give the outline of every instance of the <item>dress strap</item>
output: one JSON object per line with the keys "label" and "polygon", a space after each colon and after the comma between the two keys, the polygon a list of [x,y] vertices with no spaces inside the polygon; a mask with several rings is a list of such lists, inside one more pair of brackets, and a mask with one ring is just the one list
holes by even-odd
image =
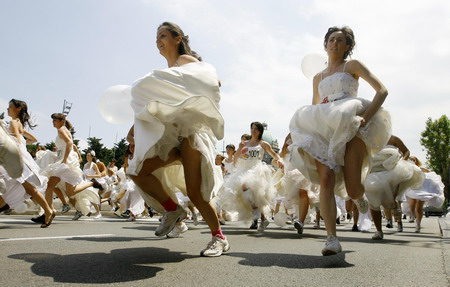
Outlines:
{"label": "dress strap", "polygon": [[344,71],[345,73],[346,65],[348,62],[349,61],[345,61],[343,69],[343,73]]}

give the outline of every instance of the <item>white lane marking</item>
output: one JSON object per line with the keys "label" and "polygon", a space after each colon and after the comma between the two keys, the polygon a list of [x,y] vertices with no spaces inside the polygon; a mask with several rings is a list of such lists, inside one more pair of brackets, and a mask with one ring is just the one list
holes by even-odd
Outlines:
{"label": "white lane marking", "polygon": [[40,240],[59,239],[77,238],[96,237],[107,237],[114,236],[114,234],[94,234],[92,235],[81,235],[63,236],[43,237],[34,237],[18,238],[14,238],[0,239],[0,242],[5,241],[14,241],[33,240]]}

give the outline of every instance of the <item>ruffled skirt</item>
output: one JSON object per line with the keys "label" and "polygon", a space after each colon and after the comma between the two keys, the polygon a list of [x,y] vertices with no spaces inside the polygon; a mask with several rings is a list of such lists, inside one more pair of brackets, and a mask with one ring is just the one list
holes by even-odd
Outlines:
{"label": "ruffled skirt", "polygon": [[[135,146],[135,152],[127,173],[133,175],[138,175],[145,160],[157,157],[166,160],[170,151],[175,148],[179,148],[182,139],[187,138],[192,148],[200,152],[201,156],[201,172],[202,176],[201,193],[205,201],[209,201],[215,196],[222,185],[223,179],[220,167],[215,166],[215,158],[216,154],[215,145],[217,138],[223,138],[223,119],[218,109],[218,104],[220,97],[218,90],[218,80],[213,67],[206,63],[192,63],[179,67],[156,71],[135,82],[132,91],[132,104],[135,114],[134,130]],[[163,176],[172,171],[165,171],[168,167],[163,167],[153,173],[160,181],[164,181]],[[142,194],[145,200],[153,206],[160,206],[156,210],[161,210],[161,206],[155,200],[151,200],[148,195]],[[184,180],[184,173],[179,173],[173,180],[177,181]],[[170,193],[172,198],[177,199],[172,189],[165,189]],[[181,162],[177,161],[172,164],[181,166]],[[177,183],[173,184],[167,183],[167,185],[178,185]]]}
{"label": "ruffled skirt", "polygon": [[425,178],[422,186],[416,189],[410,189],[405,193],[406,197],[422,201],[426,201],[426,206],[430,206],[438,208],[442,207],[442,205],[445,199],[444,192],[443,194],[444,188],[444,184],[443,184],[440,176],[434,172],[429,172],[425,173],[424,172]]}
{"label": "ruffled skirt", "polygon": [[391,136],[391,122],[389,113],[381,108],[364,127],[360,129],[361,114],[367,109],[371,102],[361,98],[347,98],[328,103],[304,106],[297,110],[290,122],[290,131],[293,143],[290,147],[292,165],[314,184],[320,184],[320,179],[315,164],[315,159],[336,172],[336,178],[335,193],[344,198],[346,194],[343,184],[342,167],[344,163],[346,144],[356,136],[363,140],[368,151],[364,160],[361,177],[363,183],[370,169],[370,156],[383,148]]}
{"label": "ruffled skirt", "polygon": [[422,185],[424,178],[423,172],[413,163],[403,159],[397,148],[388,147],[381,150],[378,154],[373,157],[373,165],[372,172],[367,176],[364,186],[365,184],[366,195],[369,201],[370,209],[379,210],[381,206],[387,209],[392,209],[396,207],[396,201],[410,188],[417,188]]}
{"label": "ruffled skirt", "polygon": [[239,214],[239,220],[249,221],[253,219],[254,212],[252,211],[257,210],[267,215],[271,212],[271,205],[276,193],[272,179],[274,170],[261,161],[253,162],[255,161],[239,161],[235,171],[228,177],[224,185],[224,190],[221,196],[221,205],[224,210],[231,211],[237,211]]}

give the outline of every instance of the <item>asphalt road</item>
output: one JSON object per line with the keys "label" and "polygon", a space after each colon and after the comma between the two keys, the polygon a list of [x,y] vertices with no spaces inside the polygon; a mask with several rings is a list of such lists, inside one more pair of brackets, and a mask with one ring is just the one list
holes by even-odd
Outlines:
{"label": "asphalt road", "polygon": [[342,254],[328,257],[320,256],[325,240],[325,230],[313,230],[311,225],[307,225],[303,235],[298,235],[291,225],[281,228],[271,223],[265,233],[261,234],[240,222],[227,223],[223,228],[231,243],[231,250],[219,258],[199,258],[199,253],[211,238],[205,223],[195,226],[188,222],[189,230],[180,238],[171,239],[154,237],[154,231],[158,223],[157,219],[142,219],[132,223],[108,215],[98,220],[71,221],[71,216],[57,216],[53,224],[47,229],[40,228],[29,220],[30,215],[1,215],[0,220],[0,272],[1,286],[303,286],[450,286],[449,238],[441,235],[437,217],[424,218],[422,233],[416,234],[412,223],[405,222],[403,234],[386,229],[384,241],[371,240],[372,233],[352,232],[350,223],[338,225],[338,236],[343,247]]}

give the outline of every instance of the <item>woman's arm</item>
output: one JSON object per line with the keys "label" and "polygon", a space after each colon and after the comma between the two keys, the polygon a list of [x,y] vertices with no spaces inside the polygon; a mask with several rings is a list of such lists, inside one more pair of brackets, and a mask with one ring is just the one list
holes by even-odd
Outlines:
{"label": "woman's arm", "polygon": [[284,166],[283,162],[281,158],[278,154],[274,152],[270,145],[266,142],[265,141],[261,141],[261,148],[262,146],[264,150],[270,154],[273,158],[277,160],[278,164],[279,167],[283,169],[284,167]]}
{"label": "woman's arm", "polygon": [[356,60],[348,61],[347,67],[348,67],[347,71],[357,78],[360,77],[366,81],[376,92],[372,102],[364,113],[359,116],[363,117],[363,122],[361,123],[361,127],[365,126],[366,123],[370,121],[374,114],[377,112],[384,102],[388,94],[387,90],[379,79],[369,71],[370,70],[360,62]]}
{"label": "woman's arm", "polygon": [[235,166],[236,164],[238,159],[241,157],[242,153],[242,148],[246,145],[241,142],[239,145],[239,146],[236,152],[235,151],[233,162]]}
{"label": "woman's arm", "polygon": [[319,72],[313,79],[313,98],[312,103],[313,105],[318,104],[320,104],[320,96],[318,90],[318,86],[321,80],[321,77]]}
{"label": "woman's arm", "polygon": [[410,151],[409,150],[402,141],[401,139],[393,135],[392,135],[387,144],[390,145],[397,147],[402,154],[403,159],[408,159],[410,155]]}
{"label": "woman's arm", "polygon": [[31,144],[36,142],[38,141],[37,138],[35,138],[32,134],[25,130],[23,131],[23,135],[26,139],[26,143],[29,144]]}
{"label": "woman's arm", "polygon": [[290,133],[286,136],[280,155],[280,157],[283,158],[287,155],[289,151],[288,152],[289,142],[291,142],[291,137]]}

